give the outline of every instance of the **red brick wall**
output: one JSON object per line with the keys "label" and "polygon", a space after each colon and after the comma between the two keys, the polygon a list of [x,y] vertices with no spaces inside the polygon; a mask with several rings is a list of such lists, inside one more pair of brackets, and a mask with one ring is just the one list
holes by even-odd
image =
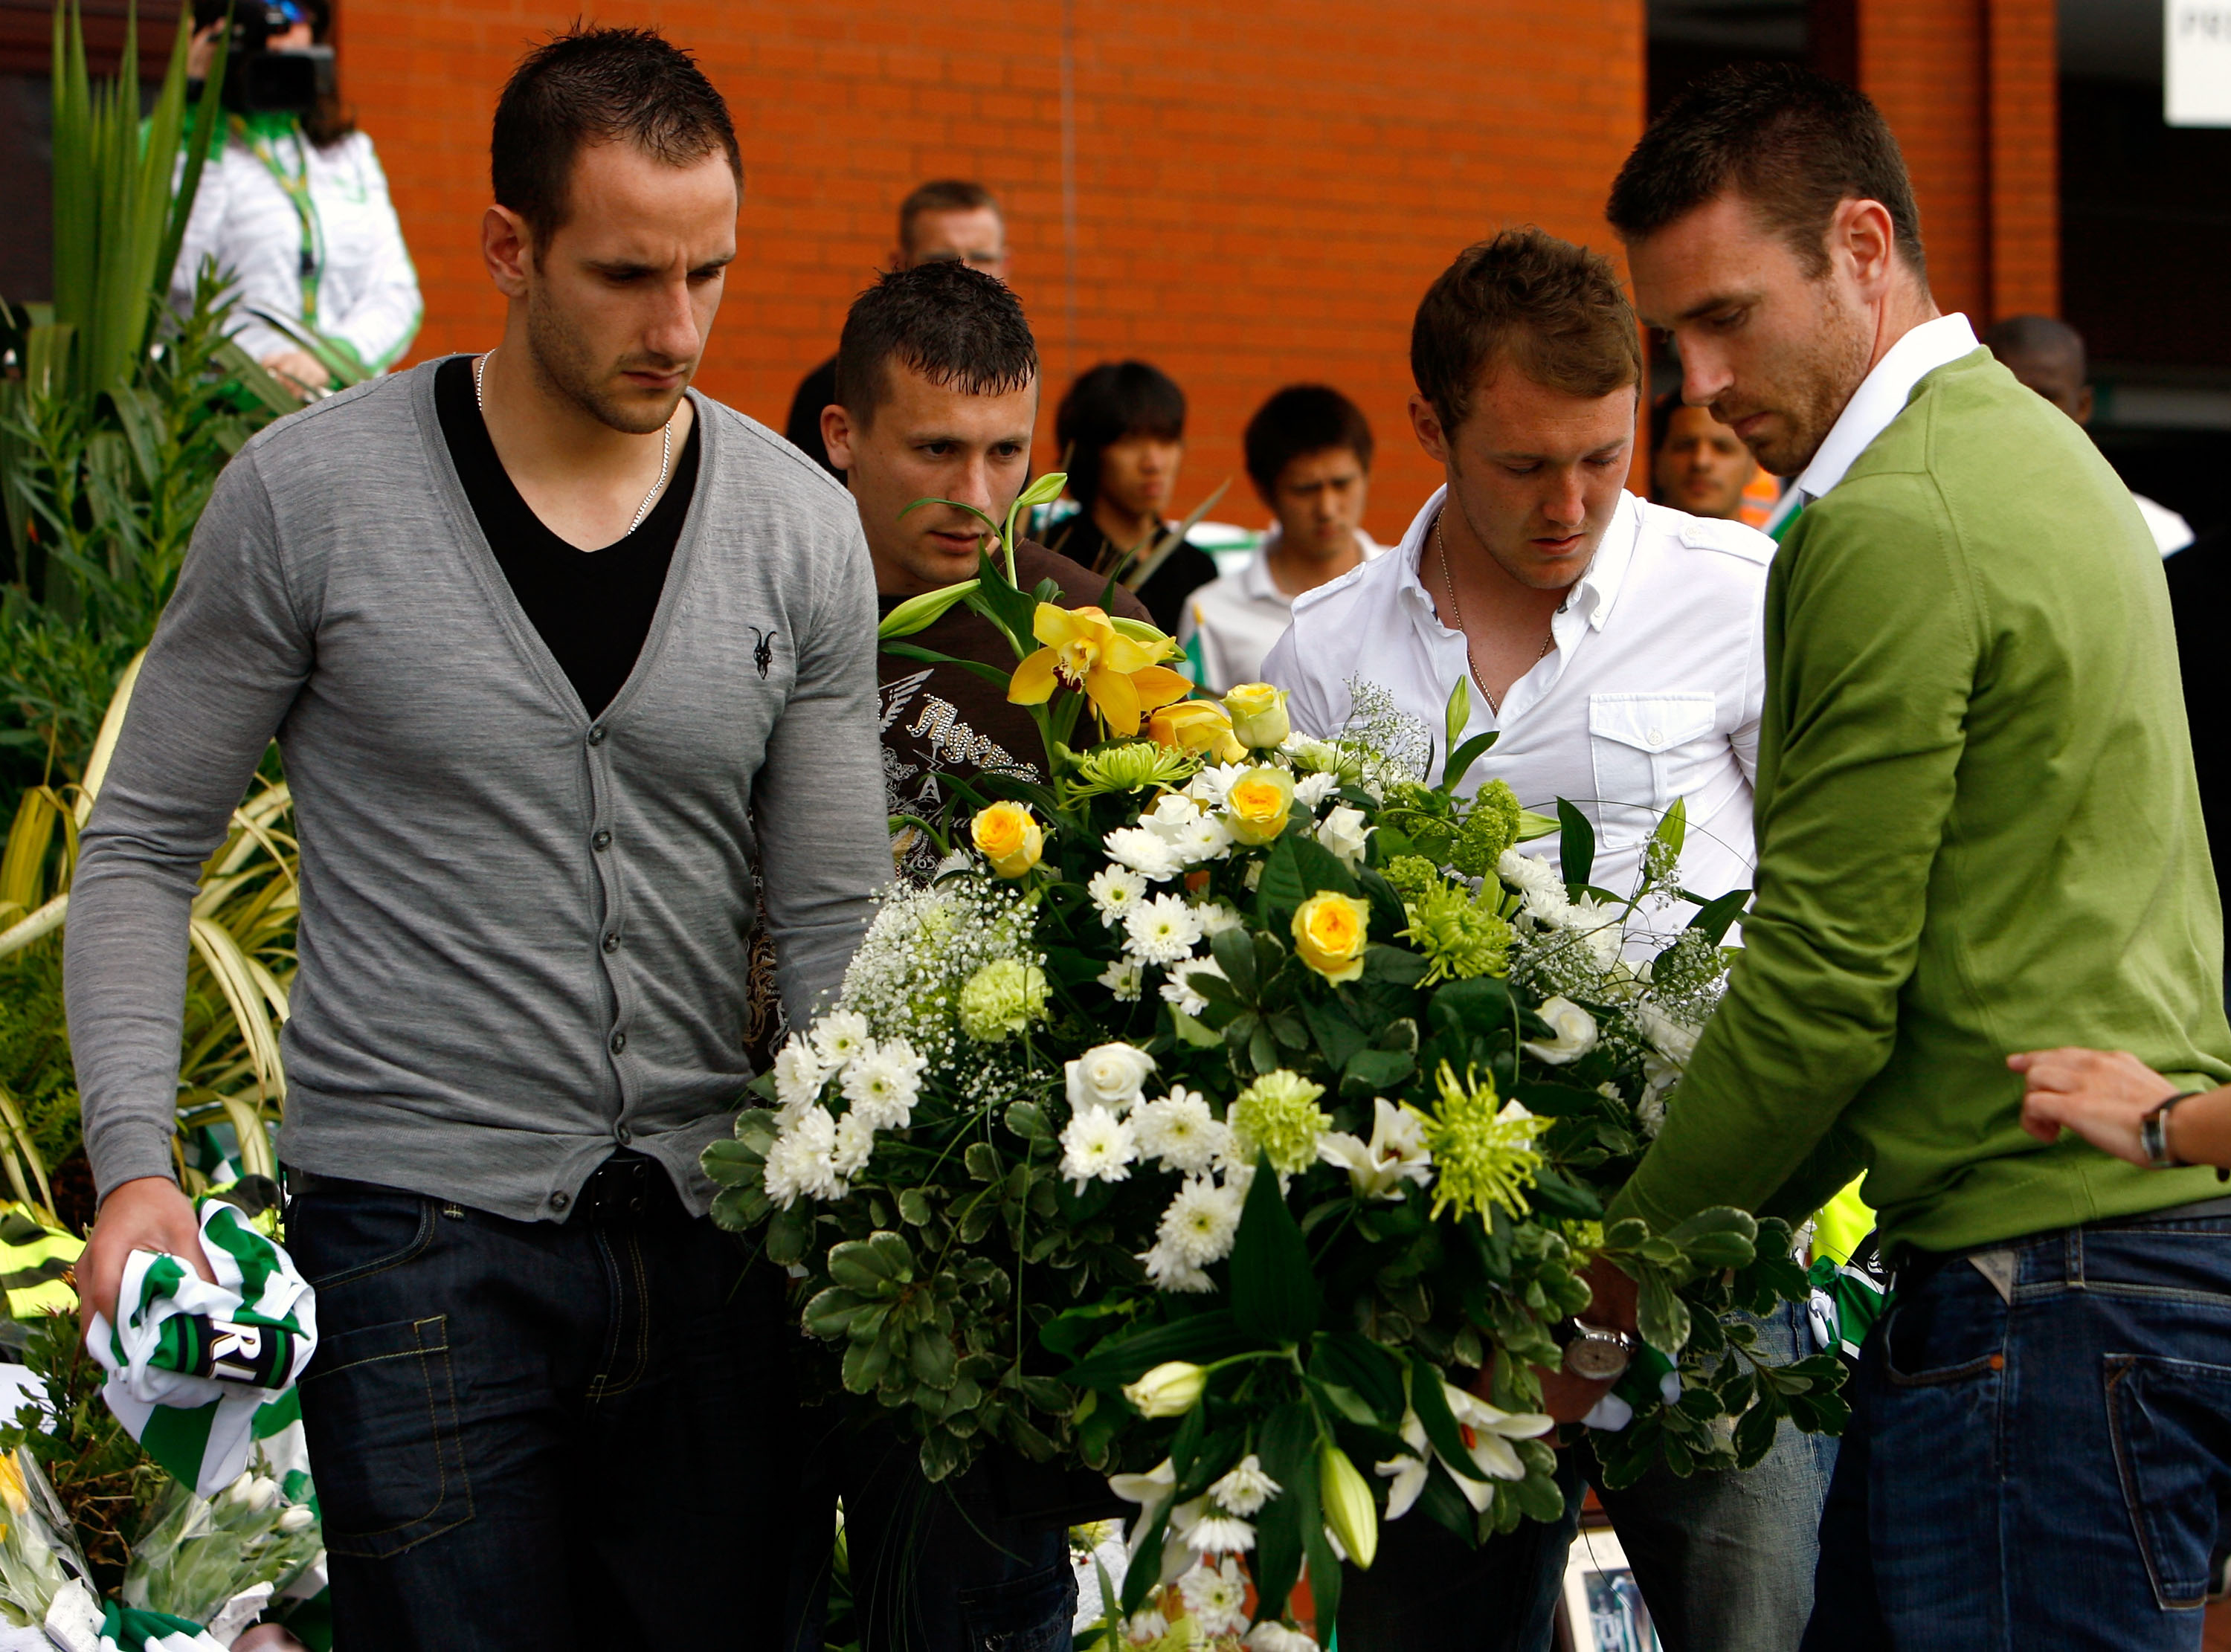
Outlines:
{"label": "red brick wall", "polygon": [[[818,5],[642,0],[596,20],[654,22],[696,50],[735,110],[748,171],[743,246],[701,383],[752,415],[779,425],[799,373],[831,351],[845,305],[891,247],[895,204],[912,184],[934,175],[980,177],[1009,203],[1016,286],[1031,309],[1050,371],[1041,460],[1051,464],[1051,404],[1075,371],[1119,352],[1147,356],[1174,374],[1192,397],[1191,452],[1179,500],[1187,507],[1226,474],[1238,477],[1219,516],[1260,520],[1239,467],[1238,430],[1264,394],[1297,378],[1325,379],[1354,395],[1371,418],[1382,449],[1368,528],[1391,539],[1434,480],[1406,428],[1407,323],[1423,287],[1461,245],[1516,222],[1608,247],[1600,210],[1610,178],[1639,130],[1643,106],[1643,0],[1422,0],[1393,10],[1343,0],[1288,0],[1274,7],[1220,0],[943,0],[934,6],[867,0]],[[572,8],[491,0],[345,0],[344,87],[379,146],[426,292],[418,357],[491,342],[501,314],[476,254],[488,113],[508,68],[532,38],[572,17]],[[1065,10],[1074,67],[1075,280],[1064,229],[1062,69]]]}
{"label": "red brick wall", "polygon": [[1965,311],[1980,328],[1998,316],[2025,311],[2056,313],[2059,307],[2058,141],[2053,0],[1860,0],[1858,20],[1859,80],[1896,132],[1917,187],[1934,293],[1942,308]]}

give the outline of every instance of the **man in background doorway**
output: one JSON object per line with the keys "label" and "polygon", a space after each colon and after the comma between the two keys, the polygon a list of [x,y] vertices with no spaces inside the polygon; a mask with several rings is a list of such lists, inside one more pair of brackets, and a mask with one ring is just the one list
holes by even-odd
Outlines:
{"label": "man in background doorway", "polygon": [[1652,488],[1657,501],[1697,516],[1718,519],[1743,519],[1746,490],[1758,473],[1757,462],[1731,428],[1719,422],[1709,407],[1684,405],[1678,389],[1659,396],[1652,404]]}
{"label": "man in background doorway", "polygon": [[[919,264],[941,261],[961,262],[1004,281],[1008,274],[1009,260],[1004,216],[996,197],[982,184],[947,178],[922,184],[902,202],[898,211],[897,243],[891,255],[891,269],[903,270]],[[823,433],[823,412],[837,403],[837,357],[833,356],[805,374],[793,397],[784,431],[788,440],[842,481],[844,473],[831,458]]]}
{"label": "man in background doorway", "polygon": [[[2086,348],[2081,334],[2064,321],[2038,314],[2020,314],[2001,319],[1983,334],[1981,341],[2021,384],[2064,411],[2080,426],[2088,426],[2095,404],[2094,389],[2089,382]],[[2131,497],[2163,558],[2172,556],[2192,543],[2195,535],[2183,516],[2132,490]]]}
{"label": "man in background doorway", "polygon": [[1296,385],[1277,391],[1251,418],[1244,435],[1245,460],[1250,478],[1277,520],[1258,554],[1238,571],[1202,585],[1186,605],[1177,634],[1198,662],[1202,683],[1220,693],[1259,679],[1263,661],[1290,623],[1295,598],[1348,572],[1384,550],[1362,530],[1373,452],[1373,435],[1361,410],[1340,391],[1323,385]]}

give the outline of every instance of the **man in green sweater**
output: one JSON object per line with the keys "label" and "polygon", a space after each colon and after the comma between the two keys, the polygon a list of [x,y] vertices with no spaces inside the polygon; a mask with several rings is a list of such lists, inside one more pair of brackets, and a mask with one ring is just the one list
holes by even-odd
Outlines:
{"label": "man in green sweater", "polygon": [[[1611,1213],[1666,1225],[1717,1204],[1803,1218],[1859,1170],[1899,1274],[1898,1304],[1866,1344],[1828,1512],[1808,1648],[2195,1648],[2231,1533],[2231,1209],[2208,1171],[2148,1171],[2067,1137],[2048,1145],[2026,1133],[2008,1053],[2069,1043],[2128,1049],[2184,1089],[2231,1077],[2231,1035],[2220,998],[2221,918],[2200,816],[2161,562],[2125,489],[2074,423],[2021,386],[1930,300],[1914,199],[1894,138],[1863,94],[1791,66],[1736,70],[1691,87],[1647,131],[1613,188],[1608,216],[1626,243],[1641,315],[1674,335],[1688,403],[1710,406],[1772,473],[1797,478],[1766,596],[1766,698],[1756,779],[1757,894],[1725,1001],[1701,1039],[1660,1135]],[[1602,1279],[1596,1313],[1621,1318],[1619,1280]]]}

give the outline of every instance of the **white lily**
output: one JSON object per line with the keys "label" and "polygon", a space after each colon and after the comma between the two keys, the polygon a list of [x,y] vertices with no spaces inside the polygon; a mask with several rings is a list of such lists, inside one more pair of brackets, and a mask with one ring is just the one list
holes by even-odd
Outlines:
{"label": "white lily", "polygon": [[1406,1410],[1400,1435],[1413,1452],[1375,1463],[1374,1473],[1392,1480],[1387,1518],[1391,1520],[1407,1512],[1423,1489],[1428,1474],[1427,1455],[1440,1459],[1454,1484],[1477,1513],[1485,1513],[1493,1498],[1493,1481],[1523,1481],[1528,1472],[1510,1441],[1539,1436],[1555,1425],[1549,1416],[1537,1413],[1509,1413],[1444,1382],[1444,1396],[1466,1446],[1469,1464],[1487,1480],[1475,1478],[1452,1464],[1431,1442],[1414,1410]]}
{"label": "white lily", "polygon": [[1355,1191],[1362,1197],[1392,1199],[1398,1197],[1404,1180],[1425,1186],[1432,1178],[1432,1158],[1424,1139],[1425,1117],[1414,1109],[1377,1098],[1374,1102],[1374,1135],[1368,1145],[1348,1133],[1327,1133],[1318,1139],[1319,1159],[1348,1171]]}
{"label": "white lily", "polygon": [[[1140,1505],[1140,1513],[1133,1522],[1127,1548],[1128,1564],[1135,1566],[1146,1534],[1174,1494],[1176,1477],[1173,1462],[1167,1458],[1144,1474],[1121,1474],[1109,1476],[1109,1487],[1116,1497]],[[1172,1510],[1164,1537],[1160,1558],[1161,1583],[1173,1583],[1195,1563],[1196,1557],[1186,1536],[1210,1510],[1209,1500],[1203,1496]]]}

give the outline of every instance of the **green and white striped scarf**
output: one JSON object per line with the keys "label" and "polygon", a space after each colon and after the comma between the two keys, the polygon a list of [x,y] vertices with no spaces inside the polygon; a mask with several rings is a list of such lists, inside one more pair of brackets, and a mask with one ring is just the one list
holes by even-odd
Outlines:
{"label": "green and white striped scarf", "polygon": [[87,1339],[92,1351],[111,1374],[103,1396],[113,1413],[151,1456],[200,1496],[210,1497],[239,1477],[255,1439],[275,1435],[296,1416],[293,1385],[315,1350],[314,1295],[281,1247],[255,1229],[238,1209],[219,1198],[200,1203],[201,1246],[217,1282],[207,1283],[180,1257],[146,1250],[132,1253],[119,1295],[120,1324],[95,1316]]}

